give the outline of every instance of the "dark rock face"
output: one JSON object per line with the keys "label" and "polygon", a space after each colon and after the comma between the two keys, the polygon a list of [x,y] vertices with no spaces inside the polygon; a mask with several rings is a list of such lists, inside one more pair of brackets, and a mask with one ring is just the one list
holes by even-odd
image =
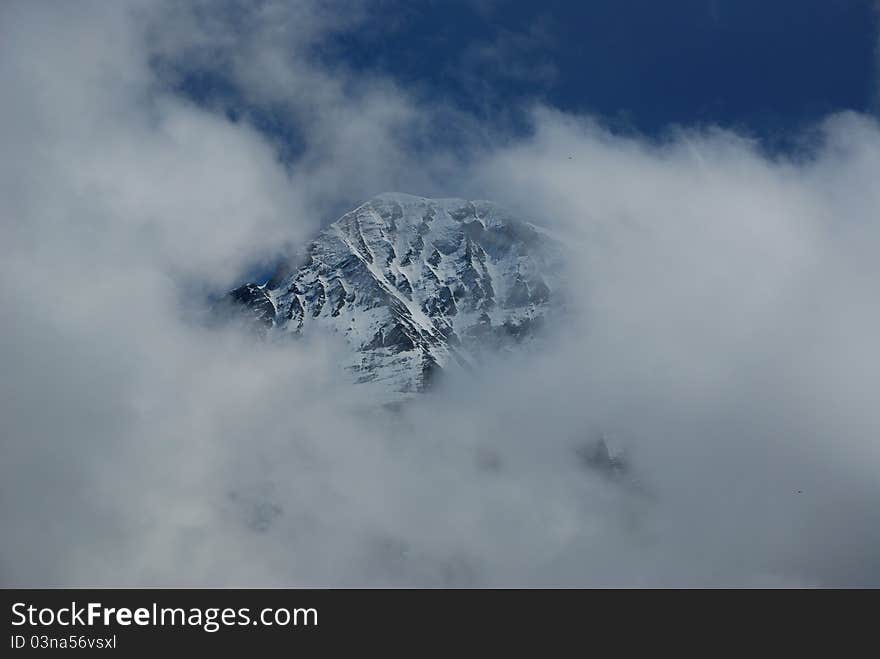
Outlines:
{"label": "dark rock face", "polygon": [[628,470],[627,461],[621,456],[613,456],[610,452],[604,437],[600,436],[578,447],[577,454],[584,466],[599,473],[603,476],[616,479],[625,475]]}
{"label": "dark rock face", "polygon": [[229,293],[229,297],[269,331],[298,335],[313,332],[333,332],[344,335],[352,349],[347,364],[361,382],[379,382],[392,391],[422,391],[443,368],[472,365],[484,351],[502,349],[530,338],[559,305],[562,264],[561,246],[545,232],[514,217],[490,202],[449,199],[434,200],[400,194],[383,194],[348,213],[316,236],[298,265],[286,264],[264,285],[247,284]]}
{"label": "dark rock face", "polygon": [[272,327],[275,321],[276,309],[268,293],[262,288],[254,284],[247,284],[231,291],[228,295],[234,303],[252,312],[252,318],[257,324],[266,328]]}

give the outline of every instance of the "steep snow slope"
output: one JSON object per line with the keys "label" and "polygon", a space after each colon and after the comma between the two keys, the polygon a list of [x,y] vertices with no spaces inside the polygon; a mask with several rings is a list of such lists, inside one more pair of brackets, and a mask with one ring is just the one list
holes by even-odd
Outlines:
{"label": "steep snow slope", "polygon": [[405,393],[423,390],[440,369],[474,366],[487,351],[496,351],[533,338],[540,325],[560,307],[561,245],[546,232],[529,223],[517,219],[492,202],[455,199],[430,199],[388,192],[374,198],[339,219],[316,236],[297,263],[287,264],[265,284],[247,284],[229,293],[230,300],[244,307],[259,325],[272,333],[302,335],[331,332],[343,335],[352,351],[341,359],[359,382],[373,382],[390,392]]}

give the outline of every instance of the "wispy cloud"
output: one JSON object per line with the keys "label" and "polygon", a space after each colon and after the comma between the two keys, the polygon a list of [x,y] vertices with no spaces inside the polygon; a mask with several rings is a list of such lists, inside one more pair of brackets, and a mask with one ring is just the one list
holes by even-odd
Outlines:
{"label": "wispy cloud", "polygon": [[[4,3],[0,25],[0,136],[5,147],[0,162],[0,319],[2,325],[0,517],[6,530],[0,543],[0,581],[6,585],[114,584],[303,585],[859,585],[880,583],[878,410],[880,310],[876,303],[880,131],[874,119],[853,114],[829,117],[803,159],[769,158],[753,143],[727,131],[685,129],[661,142],[615,136],[590,119],[540,107],[531,110],[531,135],[514,138],[376,75],[360,77],[308,55],[330,33],[355,26],[369,6],[356,3],[79,4]],[[258,343],[233,328],[209,329],[199,322],[205,292],[232,285],[255,263],[309,238],[325,210],[386,189],[495,198],[565,235],[571,251],[572,318],[548,350],[495,363],[470,380],[456,380],[397,416],[371,410],[337,370],[334,344]],[[293,163],[281,163],[267,135],[177,95],[170,73],[182,65],[216,70],[233,83],[250,105],[276,104],[306,138]],[[613,483],[585,467],[578,451],[596,430],[630,459],[631,481]],[[429,148],[439,130],[454,131],[466,148]]]}

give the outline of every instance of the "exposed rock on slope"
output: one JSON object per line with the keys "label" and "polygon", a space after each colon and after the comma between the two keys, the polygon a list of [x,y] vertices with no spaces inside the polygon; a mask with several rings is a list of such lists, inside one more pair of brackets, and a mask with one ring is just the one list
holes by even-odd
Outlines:
{"label": "exposed rock on slope", "polygon": [[269,332],[305,335],[311,332],[334,332],[344,336],[352,350],[344,362],[360,382],[374,382],[393,392],[415,392],[427,387],[438,370],[476,364],[484,352],[498,350],[534,338],[537,329],[560,308],[561,246],[549,234],[532,224],[516,219],[492,202],[425,198],[391,193],[380,195],[340,218],[316,236],[296,265],[288,264],[265,284],[245,284],[228,295]]}

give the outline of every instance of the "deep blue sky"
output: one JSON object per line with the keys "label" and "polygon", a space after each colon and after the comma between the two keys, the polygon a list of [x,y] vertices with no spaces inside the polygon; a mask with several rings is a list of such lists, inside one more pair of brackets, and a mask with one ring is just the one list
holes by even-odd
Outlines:
{"label": "deep blue sky", "polygon": [[[535,98],[564,110],[592,113],[601,117],[614,129],[657,135],[670,125],[719,124],[762,138],[768,145],[784,144],[787,137],[831,112],[848,109],[871,112],[876,77],[875,54],[877,27],[871,0],[482,0],[375,0],[371,21],[354,32],[340,34],[316,47],[313,56],[331,66],[342,64],[357,70],[387,74],[418,94],[450,100],[456,105],[489,121]],[[285,127],[283,119],[263,111],[256,121],[277,138],[295,142],[295,130]],[[200,100],[217,93],[222,83],[189,78],[185,90]]]}
{"label": "deep blue sky", "polygon": [[[494,1],[481,11],[477,3],[454,0],[428,2],[384,2],[385,10],[399,19],[392,30],[365,31],[340,37],[342,47],[330,54],[361,67],[389,72],[405,83],[436,88],[455,96],[460,104],[481,111],[534,95],[566,110],[587,111],[627,123],[650,134],[671,123],[711,122],[748,127],[761,132],[844,109],[868,110],[873,93],[876,28],[870,0],[590,0]],[[503,59],[478,55],[482,44],[497,44]],[[377,12],[377,23],[386,20]]]}

